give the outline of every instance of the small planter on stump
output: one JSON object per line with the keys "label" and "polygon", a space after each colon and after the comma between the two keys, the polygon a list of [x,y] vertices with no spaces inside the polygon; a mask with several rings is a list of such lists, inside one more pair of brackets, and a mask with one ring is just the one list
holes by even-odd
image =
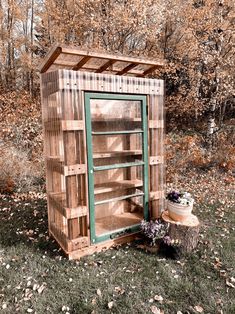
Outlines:
{"label": "small planter on stump", "polygon": [[172,202],[168,200],[167,204],[168,214],[171,219],[178,222],[183,222],[188,219],[188,218],[191,214],[193,207],[193,202],[187,205],[178,203]]}

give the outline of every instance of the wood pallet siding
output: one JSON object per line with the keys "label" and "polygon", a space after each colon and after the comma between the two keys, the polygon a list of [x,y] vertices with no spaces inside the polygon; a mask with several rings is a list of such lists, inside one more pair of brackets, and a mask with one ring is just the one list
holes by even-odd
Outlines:
{"label": "wood pallet siding", "polygon": [[[106,93],[120,95],[147,95],[148,119],[148,135],[149,199],[150,218],[157,218],[164,209],[164,189],[165,185],[164,168],[164,115],[163,104],[164,86],[162,80],[143,78],[164,64],[161,60],[157,61],[89,52],[61,46],[53,48],[41,67],[41,88],[42,116],[44,140],[44,152],[46,164],[46,174],[49,232],[57,241],[69,258],[77,258],[116,243],[123,243],[135,237],[136,232],[99,244],[91,244],[90,237],[88,179],[88,164],[84,93]],[[111,118],[105,122],[112,126],[108,133],[113,132],[106,142],[103,122],[97,118],[93,123],[97,123],[95,144],[94,165],[97,169],[104,166],[108,163],[115,164],[129,162],[141,162],[142,152],[141,140],[136,131],[122,134],[122,128],[126,125],[132,125],[135,130],[139,128],[141,121],[138,114],[130,112],[130,116],[127,120]],[[101,210],[97,218],[97,228],[103,228],[102,218],[109,221],[108,216],[104,216],[107,209],[106,199],[120,200],[136,193],[142,194],[144,181],[142,175],[141,167],[122,167],[103,171],[96,171],[94,198]],[[117,201],[117,207],[116,216],[123,212],[129,220],[131,211],[137,204],[131,197],[124,207],[121,202]],[[64,69],[58,69],[62,65]]]}

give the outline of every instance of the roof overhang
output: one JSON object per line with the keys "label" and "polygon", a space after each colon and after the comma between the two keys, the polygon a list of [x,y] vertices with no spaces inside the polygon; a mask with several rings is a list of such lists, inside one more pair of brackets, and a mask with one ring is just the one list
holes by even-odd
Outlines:
{"label": "roof overhang", "polygon": [[41,73],[46,73],[44,72],[60,69],[68,69],[76,71],[85,71],[99,73],[110,73],[118,75],[127,75],[140,77],[144,77],[149,74],[153,72],[157,69],[164,66],[165,62],[162,60],[150,59],[144,58],[119,55],[82,50],[76,47],[70,47],[58,45],[53,46],[44,59],[39,69]]}

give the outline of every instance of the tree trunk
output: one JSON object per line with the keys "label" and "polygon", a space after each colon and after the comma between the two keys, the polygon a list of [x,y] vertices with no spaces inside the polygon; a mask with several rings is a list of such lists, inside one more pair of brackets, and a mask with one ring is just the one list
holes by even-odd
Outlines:
{"label": "tree trunk", "polygon": [[214,137],[214,133],[216,128],[215,119],[215,113],[216,103],[216,99],[212,99],[211,101],[209,114],[208,117],[208,121],[207,126],[208,124],[207,131],[207,140],[209,151],[209,156],[213,147]]}
{"label": "tree trunk", "polygon": [[169,229],[168,234],[172,241],[173,240],[178,245],[180,250],[182,254],[191,252],[195,249],[198,243],[199,232],[200,228],[200,224],[198,219],[195,215],[191,215],[188,219],[181,223],[175,221],[170,218],[167,211],[165,211],[162,216],[162,218],[165,222],[169,223]]}

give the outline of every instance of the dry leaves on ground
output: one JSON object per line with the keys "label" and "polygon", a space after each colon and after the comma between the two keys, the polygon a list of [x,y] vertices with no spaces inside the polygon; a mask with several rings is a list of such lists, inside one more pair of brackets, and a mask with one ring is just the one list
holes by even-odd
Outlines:
{"label": "dry leaves on ground", "polygon": [[155,314],[164,314],[164,311],[160,309],[153,305],[154,306],[150,306],[152,307],[150,308],[152,313]]}

